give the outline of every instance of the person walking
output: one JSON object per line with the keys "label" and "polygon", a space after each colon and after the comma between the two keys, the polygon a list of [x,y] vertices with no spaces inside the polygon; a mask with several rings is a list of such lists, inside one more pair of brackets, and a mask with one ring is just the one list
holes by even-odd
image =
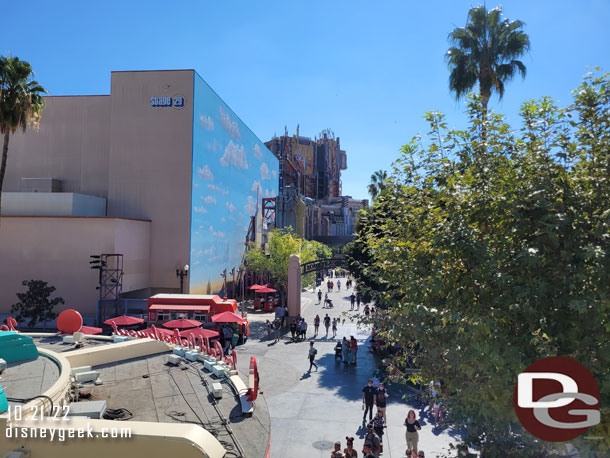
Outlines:
{"label": "person walking", "polygon": [[338,279],[337,284],[338,292],[340,292],[341,285],[341,281],[339,280]]}
{"label": "person walking", "polygon": [[328,314],[329,313],[327,313],[324,318],[324,325],[326,329],[326,338],[328,338],[328,334],[330,326],[331,320]]}
{"label": "person walking", "polygon": [[300,324],[300,337],[304,340],[306,339],[307,323],[305,319],[303,319]]}
{"label": "person walking", "polygon": [[330,284],[330,288],[331,292],[334,291],[334,281],[331,281]]}
{"label": "person walking", "polygon": [[374,456],[378,456],[381,451],[381,442],[379,438],[375,433],[373,424],[369,423],[367,426],[367,432],[364,438],[364,443],[369,445]]}
{"label": "person walking", "polygon": [[322,293],[321,289],[318,289],[317,295],[318,297],[318,304],[320,304],[322,299]]}
{"label": "person walking", "polygon": [[309,353],[308,351],[308,356],[310,363],[309,371],[307,372],[311,372],[312,367],[315,366],[317,373],[318,368],[317,364],[314,362],[317,351],[314,347],[314,343],[312,340],[310,343]]}
{"label": "person walking", "polygon": [[372,451],[372,444],[370,443],[365,443],[363,446],[363,451],[362,449],[363,457],[364,458],[378,458]]}
{"label": "person walking", "polygon": [[280,310],[281,326],[282,327],[286,326],[285,325],[285,321],[287,313],[287,310],[285,306],[283,305]]}
{"label": "person walking", "polygon": [[375,402],[375,389],[373,386],[373,382],[371,378],[366,385],[362,390],[362,400],[365,407],[363,418],[363,421],[366,421],[367,412],[369,415],[369,421],[373,420],[372,419],[373,410]]}
{"label": "person walking", "polygon": [[357,452],[353,447],[354,437],[351,437],[347,436],[346,439],[346,447],[343,452],[345,457],[346,458],[358,458],[358,456]]}
{"label": "person walking", "polygon": [[350,301],[351,305],[350,310],[353,310],[354,308],[355,303],[356,299],[356,295],[352,292],[352,294],[350,296]]}
{"label": "person walking", "polygon": [[407,449],[417,452],[418,442],[418,431],[421,430],[421,426],[417,418],[414,410],[409,410],[407,417],[404,424],[406,427],[406,435]]}
{"label": "person walking", "polygon": [[381,413],[385,421],[387,422],[386,409],[386,399],[389,395],[383,384],[384,383],[379,383],[376,393],[376,403],[378,411]]}
{"label": "person walking", "polygon": [[272,325],[271,323],[267,318],[266,323],[266,327],[268,335],[269,340],[271,337]]}
{"label": "person walking", "polygon": [[335,318],[333,318],[332,323],[332,328],[333,336],[331,337],[335,338],[336,337],[337,329],[337,321],[339,321]]}
{"label": "person walking", "polygon": [[361,300],[360,295],[358,292],[356,295],[357,310],[359,310]]}
{"label": "person walking", "polygon": [[317,337],[319,329],[320,322],[320,318],[318,314],[317,313],[314,319],[314,337]]}
{"label": "person walking", "polygon": [[327,307],[328,299],[328,293],[326,293],[324,299],[324,304],[323,308],[326,308]]}
{"label": "person walking", "polygon": [[332,452],[331,453],[330,458],[344,458],[343,454],[340,449],[341,449],[341,446],[340,441],[336,441],[334,444],[334,448]]}
{"label": "person walking", "polygon": [[344,364],[348,364],[349,360],[350,350],[349,342],[347,341],[346,337],[343,337],[342,346],[342,360]]}
{"label": "person walking", "polygon": [[280,338],[280,332],[281,324],[280,320],[276,318],[274,321],[273,326],[275,333],[275,342],[279,342]]}
{"label": "person walking", "polygon": [[358,351],[357,340],[352,336],[350,336],[350,349],[352,360],[352,362],[355,366],[357,363],[357,349]]}
{"label": "person walking", "polygon": [[364,311],[365,317],[368,318],[370,313],[370,309],[368,303],[366,306],[365,304]]}
{"label": "person walking", "polygon": [[383,436],[385,425],[385,420],[382,412],[378,410],[377,414],[373,420],[373,424],[374,430],[377,436],[379,437],[381,448],[379,452],[382,453],[383,451]]}
{"label": "person walking", "polygon": [[296,320],[293,320],[290,325],[290,331],[292,338],[292,340],[294,343],[297,330],[297,327]]}
{"label": "person walking", "polygon": [[331,281],[329,280],[327,280],[327,292],[330,292],[331,288]]}

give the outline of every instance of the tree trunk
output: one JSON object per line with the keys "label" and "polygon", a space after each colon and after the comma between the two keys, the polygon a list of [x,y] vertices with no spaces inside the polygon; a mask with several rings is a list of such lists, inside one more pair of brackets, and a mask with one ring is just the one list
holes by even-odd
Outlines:
{"label": "tree trunk", "polygon": [[6,170],[7,158],[9,140],[9,136],[10,130],[9,132],[8,127],[4,135],[4,138],[2,154],[2,159],[0,169],[0,221],[1,219],[1,198],[2,194],[3,182],[5,175]]}

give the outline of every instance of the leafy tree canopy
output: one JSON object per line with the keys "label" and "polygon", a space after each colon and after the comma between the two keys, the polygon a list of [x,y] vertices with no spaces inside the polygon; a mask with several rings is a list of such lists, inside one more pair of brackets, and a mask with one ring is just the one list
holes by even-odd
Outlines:
{"label": "leafy tree canopy", "polygon": [[50,299],[49,298],[56,289],[54,286],[48,286],[47,282],[39,280],[24,280],[21,284],[29,289],[24,293],[17,293],[19,302],[11,306],[11,313],[16,313],[16,318],[18,322],[28,318],[28,327],[33,327],[38,322],[42,322],[55,319],[57,315],[53,310],[56,305],[64,304],[63,298],[57,297]]}
{"label": "leafy tree canopy", "polygon": [[[408,352],[417,343],[422,351],[413,352],[421,381],[442,380],[448,387],[447,401],[454,421],[465,426],[465,443],[476,445],[484,456],[538,457],[549,444],[537,441],[521,427],[514,412],[512,398],[518,374],[537,359],[554,355],[568,356],[582,363],[594,374],[601,392],[602,423],[573,442],[584,456],[608,456],[610,448],[610,184],[610,75],[589,74],[575,92],[573,105],[561,109],[549,97],[523,103],[521,108],[522,126],[515,131],[500,114],[485,113],[480,96],[470,96],[468,107],[469,127],[464,130],[447,129],[443,115],[433,112],[426,115],[431,127],[428,138],[415,138],[405,146],[395,166],[391,185],[361,217],[355,241],[347,250],[351,272],[381,308],[374,323],[389,342],[400,343]],[[587,440],[588,434],[605,440]],[[487,133],[483,140],[480,133],[483,128]]]}
{"label": "leafy tree canopy", "polygon": [[[324,259],[332,257],[332,252],[330,248],[319,242],[300,238],[290,230],[274,229],[269,235],[269,239],[266,250],[259,249],[252,247],[246,254],[245,260],[249,269],[258,273],[269,272],[271,276],[280,288],[285,288],[288,277],[288,268],[290,255],[295,254],[300,254],[301,264],[319,259]],[[304,285],[313,283],[313,275],[306,275],[303,280]]]}

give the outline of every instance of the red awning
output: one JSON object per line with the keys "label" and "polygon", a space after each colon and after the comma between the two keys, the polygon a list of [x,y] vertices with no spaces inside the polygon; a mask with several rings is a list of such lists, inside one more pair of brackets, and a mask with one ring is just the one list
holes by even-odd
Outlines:
{"label": "red awning", "polygon": [[165,304],[154,304],[149,307],[149,310],[161,310],[184,311],[198,311],[208,313],[210,310],[210,306],[204,305],[187,305]]}

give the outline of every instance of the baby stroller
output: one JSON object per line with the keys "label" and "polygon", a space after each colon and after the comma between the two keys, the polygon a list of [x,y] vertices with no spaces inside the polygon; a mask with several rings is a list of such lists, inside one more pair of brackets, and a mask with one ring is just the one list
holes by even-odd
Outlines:
{"label": "baby stroller", "polygon": [[335,359],[343,360],[342,359],[342,342],[340,341],[338,341],[335,347]]}

